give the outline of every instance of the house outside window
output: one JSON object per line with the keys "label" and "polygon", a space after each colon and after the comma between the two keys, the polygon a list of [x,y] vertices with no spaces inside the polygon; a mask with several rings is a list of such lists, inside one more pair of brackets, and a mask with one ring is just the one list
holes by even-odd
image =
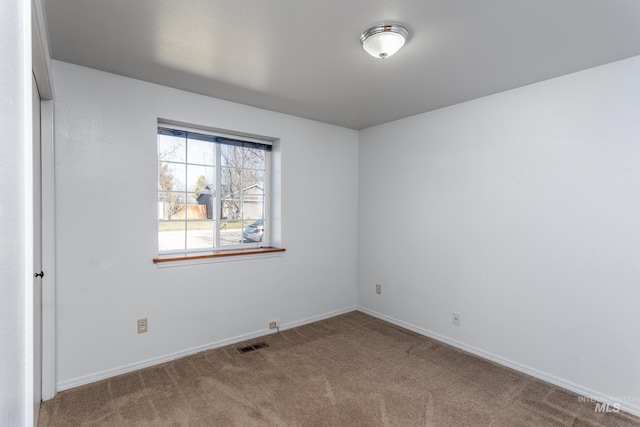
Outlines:
{"label": "house outside window", "polygon": [[270,179],[271,167],[271,142],[238,136],[185,128],[172,125],[159,124],[157,136],[158,158],[158,250],[159,254],[196,252],[269,246]]}

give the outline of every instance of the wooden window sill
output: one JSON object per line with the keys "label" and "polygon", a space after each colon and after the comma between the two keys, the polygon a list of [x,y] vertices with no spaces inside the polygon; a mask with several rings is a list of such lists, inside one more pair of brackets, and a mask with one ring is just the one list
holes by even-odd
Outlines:
{"label": "wooden window sill", "polygon": [[255,255],[256,256],[270,254],[276,254],[284,252],[286,249],[282,248],[268,247],[263,248],[253,248],[229,250],[208,251],[185,254],[170,254],[161,256],[153,259],[153,263],[157,264],[170,263],[185,261],[209,260],[231,257],[238,257]]}

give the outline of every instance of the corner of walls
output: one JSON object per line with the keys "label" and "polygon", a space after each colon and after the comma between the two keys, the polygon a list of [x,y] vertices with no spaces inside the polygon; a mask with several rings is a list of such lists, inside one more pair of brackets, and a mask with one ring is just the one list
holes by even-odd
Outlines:
{"label": "corner of walls", "polygon": [[523,364],[483,350],[435,332],[377,312],[364,307],[358,306],[357,310],[400,327],[459,349],[482,358],[499,364],[573,392],[579,395],[592,400],[613,405],[619,405],[619,409],[634,415],[640,416],[640,396],[618,396],[604,395],[596,391],[571,382]]}
{"label": "corner of walls", "polygon": [[[361,131],[359,161],[359,227],[372,233],[359,232],[358,309],[582,394],[616,397],[628,412],[640,413],[631,396],[640,399],[640,343],[630,335],[631,325],[640,324],[640,291],[637,285],[637,255],[640,251],[640,202],[636,196],[640,174],[640,121],[640,57],[636,57]],[[461,313],[461,325],[452,325],[452,312]],[[382,295],[375,294],[375,283],[382,284]]]}

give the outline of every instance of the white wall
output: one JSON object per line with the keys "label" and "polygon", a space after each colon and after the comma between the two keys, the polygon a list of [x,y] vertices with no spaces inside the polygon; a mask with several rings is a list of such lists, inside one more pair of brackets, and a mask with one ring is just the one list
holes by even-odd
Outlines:
{"label": "white wall", "polygon": [[[366,311],[581,392],[618,397],[640,397],[640,116],[640,56],[630,59],[361,131],[359,159],[359,235],[358,304]],[[461,313],[461,326],[451,325],[452,311]],[[623,406],[640,414],[639,401]],[[382,283],[382,295],[375,295],[375,283]]]}
{"label": "white wall", "polygon": [[27,0],[0,1],[0,26],[2,34],[0,38],[0,99],[0,145],[2,152],[0,159],[0,192],[2,199],[0,204],[0,426],[28,426],[34,424],[33,321],[33,221],[32,188],[32,125],[31,22],[31,2]]}
{"label": "white wall", "polygon": [[[357,247],[357,188],[358,132],[194,94],[54,61],[56,151],[55,149],[57,323],[56,327],[59,388],[63,389],[177,356],[199,348],[230,342],[248,336],[267,333],[268,321],[278,318],[284,328],[355,308],[356,301]],[[157,175],[156,130],[158,118],[278,138],[281,142],[281,187],[282,243],[287,251],[281,257],[164,268],[159,268],[151,262],[157,254]],[[149,333],[136,334],[136,319],[148,317]]]}

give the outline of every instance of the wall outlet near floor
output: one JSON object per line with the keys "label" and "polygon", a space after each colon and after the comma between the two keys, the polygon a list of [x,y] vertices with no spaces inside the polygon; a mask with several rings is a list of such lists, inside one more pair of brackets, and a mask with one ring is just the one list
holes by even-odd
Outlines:
{"label": "wall outlet near floor", "polygon": [[381,294],[381,286],[380,284],[376,284],[376,294]]}
{"label": "wall outlet near floor", "polygon": [[269,322],[269,329],[274,329],[279,328],[279,320],[276,320]]}
{"label": "wall outlet near floor", "polygon": [[142,318],[144,319],[138,319],[137,322],[137,330],[138,334],[142,333],[146,333],[148,330],[148,322],[147,318]]}
{"label": "wall outlet near floor", "polygon": [[460,326],[461,318],[460,313],[453,312],[452,315],[452,324],[459,326]]}

